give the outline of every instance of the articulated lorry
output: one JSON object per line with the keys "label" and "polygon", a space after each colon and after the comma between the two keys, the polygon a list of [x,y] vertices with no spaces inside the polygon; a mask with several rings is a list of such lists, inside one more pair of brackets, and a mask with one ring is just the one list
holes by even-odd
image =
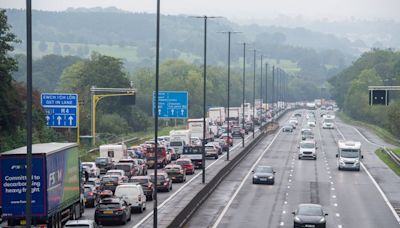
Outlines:
{"label": "articulated lorry", "polygon": [[[44,143],[46,144],[32,144],[32,225],[37,226],[44,226],[50,228],[57,228],[61,227],[63,223],[70,219],[76,219],[82,216],[84,208],[83,196],[81,188],[81,177],[78,144],[74,143]],[[0,171],[1,199],[4,221],[7,221],[8,226],[26,226],[26,161],[27,147],[23,147],[9,151],[0,154]]]}
{"label": "articulated lorry", "polygon": [[213,123],[221,126],[224,123],[225,119],[225,108],[223,107],[213,107],[208,109],[208,115],[209,121]]}

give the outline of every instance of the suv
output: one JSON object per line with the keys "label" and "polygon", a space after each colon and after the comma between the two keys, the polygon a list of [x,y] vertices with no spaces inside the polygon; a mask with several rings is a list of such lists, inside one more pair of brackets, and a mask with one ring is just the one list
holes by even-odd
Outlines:
{"label": "suv", "polygon": [[105,174],[108,170],[113,169],[113,162],[111,158],[109,157],[97,157],[95,160],[96,165],[100,170],[100,174]]}
{"label": "suv", "polygon": [[83,168],[85,168],[87,172],[88,172],[90,177],[100,177],[100,169],[97,167],[95,162],[82,162],[81,164]]}
{"label": "suv", "polygon": [[136,169],[132,163],[127,163],[123,162],[125,163],[116,163],[115,165],[115,169],[119,169],[125,171],[125,175],[129,178],[136,175]]}
{"label": "suv", "polygon": [[131,209],[137,209],[141,214],[146,208],[146,197],[143,190],[141,185],[139,184],[130,183],[127,183],[117,186],[114,194],[116,197],[120,197],[130,204],[131,205]]}
{"label": "suv", "polygon": [[[157,174],[157,178],[156,189],[159,190],[163,190],[168,192],[172,190],[172,182],[169,178],[167,173],[163,172]],[[153,183],[154,179],[154,174],[151,174],[150,177],[150,179]]]}
{"label": "suv", "polygon": [[242,138],[244,137],[244,133],[240,127],[238,126],[234,126],[231,130],[232,134],[231,132],[232,137],[238,137]]}
{"label": "suv", "polygon": [[300,159],[306,158],[310,158],[315,160],[317,159],[316,150],[317,149],[316,142],[313,140],[304,140],[306,141],[301,141],[298,147],[299,148],[299,152],[298,157]]}
{"label": "suv", "polygon": [[129,204],[124,200],[120,198],[115,197],[113,198],[106,198],[101,200],[97,206],[95,212],[94,216],[96,224],[99,224],[103,222],[118,222],[122,221],[123,225],[124,224],[131,220],[131,205]]}
{"label": "suv", "polygon": [[175,164],[170,164],[166,166],[164,170],[172,180],[172,182],[178,182],[182,183],[186,181],[186,175],[185,171],[182,167],[182,166]]}
{"label": "suv", "polygon": [[153,200],[153,198],[155,190],[154,186],[149,177],[150,176],[133,176],[129,181],[130,183],[134,183],[139,184],[141,185],[144,192],[146,196],[146,200]]}
{"label": "suv", "polygon": [[207,143],[205,146],[205,156],[208,157],[213,157],[214,159],[218,159],[219,155],[218,149],[215,145],[211,143]]}

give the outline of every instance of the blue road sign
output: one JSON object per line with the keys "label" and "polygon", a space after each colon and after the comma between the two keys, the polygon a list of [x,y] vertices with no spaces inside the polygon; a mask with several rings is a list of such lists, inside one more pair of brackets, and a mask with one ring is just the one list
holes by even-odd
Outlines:
{"label": "blue road sign", "polygon": [[158,111],[159,118],[188,118],[188,92],[184,91],[159,91],[159,97],[158,110],[156,110],[155,100],[155,92],[153,92],[153,117],[155,112],[156,111]]}
{"label": "blue road sign", "polygon": [[41,103],[44,110],[46,114],[45,118],[46,120],[47,126],[51,127],[60,128],[76,128],[78,124],[77,118],[78,100],[78,94],[69,94],[47,93],[41,93]]}
{"label": "blue road sign", "polygon": [[43,107],[65,107],[70,106],[77,107],[78,103],[78,95],[76,94],[69,94],[49,93],[42,93],[41,96],[41,103]]}
{"label": "blue road sign", "polygon": [[47,127],[48,126],[52,127],[69,128],[76,128],[77,126],[77,108],[75,107],[44,107],[44,110],[46,114],[45,118],[46,118]]}

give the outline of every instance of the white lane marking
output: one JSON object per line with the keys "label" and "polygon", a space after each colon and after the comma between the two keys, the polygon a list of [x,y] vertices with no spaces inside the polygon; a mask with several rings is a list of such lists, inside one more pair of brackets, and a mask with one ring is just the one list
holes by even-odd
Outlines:
{"label": "white lane marking", "polygon": [[280,226],[284,226],[284,222],[280,222]]}
{"label": "white lane marking", "polygon": [[285,210],[281,213],[286,214],[286,211]]}
{"label": "white lane marking", "polygon": [[338,213],[336,213],[336,217],[340,217],[340,214]]}
{"label": "white lane marking", "polygon": [[332,198],[336,198],[336,195],[332,195]]}
{"label": "white lane marking", "polygon": [[284,200],[284,204],[287,204],[289,202],[285,201]]}
{"label": "white lane marking", "polygon": [[256,166],[261,160],[265,154],[273,144],[282,131],[280,129],[278,132],[267,147],[262,153],[253,165],[249,170],[248,172],[231,198],[228,202],[212,227],[213,228],[217,228],[220,223],[228,210],[233,201],[236,197],[240,191],[246,181]]}
{"label": "white lane marking", "polygon": [[[392,213],[395,218],[400,225],[400,218],[391,204],[386,195],[380,187],[374,178],[370,173],[363,163],[364,162],[360,162],[361,166],[365,171],[382,197]],[[372,142],[371,142],[362,135],[356,128],[352,127],[365,141],[373,145],[375,145],[381,147],[381,146]],[[337,126],[336,129],[342,137],[344,140],[345,138],[341,131],[340,131]]]}
{"label": "white lane marking", "polygon": [[[193,181],[200,175],[203,173],[201,172],[199,172],[192,178],[183,185],[175,192],[164,201],[156,207],[158,208],[156,209],[160,209],[180,192],[189,184]],[[146,216],[133,226],[133,228],[137,228],[141,225],[148,219],[153,215],[153,211],[149,213]],[[221,155],[218,159],[214,161],[206,167],[206,170],[212,166],[226,155],[226,154]],[[234,150],[241,145],[242,142],[240,142],[238,143],[230,149],[230,152]],[[252,136],[248,135],[246,139],[245,140]],[[258,130],[257,128],[256,133]]]}
{"label": "white lane marking", "polygon": [[342,228],[342,225],[338,225],[338,228]]}
{"label": "white lane marking", "polygon": [[332,204],[336,207],[338,207],[338,204],[336,203]]}
{"label": "white lane marking", "polygon": [[332,187],[331,190],[334,191],[335,189],[336,188]]}
{"label": "white lane marking", "polygon": [[290,189],[290,186],[288,186],[288,189]]}

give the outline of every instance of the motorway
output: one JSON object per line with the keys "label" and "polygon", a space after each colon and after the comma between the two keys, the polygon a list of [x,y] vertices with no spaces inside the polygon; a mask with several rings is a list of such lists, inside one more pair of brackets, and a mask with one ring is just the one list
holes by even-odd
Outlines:
{"label": "motorway", "polygon": [[[299,203],[317,203],[322,205],[327,213],[327,227],[354,227],[373,228],[380,227],[384,228],[399,227],[399,218],[387,201],[386,196],[365,167],[371,167],[376,175],[384,174],[391,182],[380,179],[378,181],[385,191],[389,193],[392,204],[398,203],[399,197],[400,181],[375,155],[374,150],[383,144],[369,133],[368,134],[375,142],[370,142],[355,129],[337,120],[336,129],[330,130],[321,128],[320,121],[317,114],[317,126],[313,129],[317,143],[317,160],[297,160],[297,146],[300,139],[300,127],[306,123],[304,111],[297,128],[294,132],[280,132],[273,138],[268,137],[255,148],[242,162],[219,186],[215,191],[193,216],[187,227],[260,227],[293,227],[293,217],[292,212]],[[337,140],[342,138],[361,141],[365,164],[360,172],[350,171],[338,171],[336,164]],[[253,185],[251,172],[256,164],[272,165],[276,172],[275,185]],[[397,189],[396,192],[390,189]]]}
{"label": "motorway", "polygon": [[[187,184],[193,181],[193,178],[201,178],[201,169],[196,169],[195,175],[187,175],[187,180],[183,183],[173,183],[173,187],[172,191],[168,192],[158,192],[157,197],[158,195],[158,208],[162,207],[168,201],[174,197],[179,197],[179,191],[186,187]],[[136,226],[140,227],[145,220],[150,216],[152,216],[154,201],[146,201],[146,210],[142,213],[133,212],[132,216],[132,220],[124,225],[120,225],[117,227],[126,228],[130,228]],[[219,163],[223,163],[226,158],[226,151],[216,160],[207,158],[206,161],[206,169],[211,168],[214,164]],[[94,215],[95,209],[93,208],[85,208],[85,211],[81,219],[94,219]],[[236,153],[241,146],[242,140],[235,138],[234,141],[234,145],[230,149],[232,153]],[[251,132],[245,136],[247,140],[251,140]],[[104,226],[109,226],[107,227],[115,226],[115,224],[111,223],[109,224],[101,224]],[[153,169],[149,169],[149,175],[155,171]]]}

